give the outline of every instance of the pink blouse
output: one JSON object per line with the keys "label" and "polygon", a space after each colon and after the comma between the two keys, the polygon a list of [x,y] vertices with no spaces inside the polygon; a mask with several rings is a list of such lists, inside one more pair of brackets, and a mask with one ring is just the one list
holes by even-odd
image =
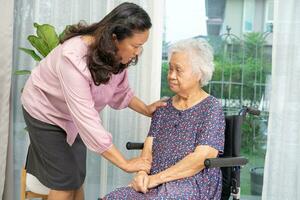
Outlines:
{"label": "pink blouse", "polygon": [[94,152],[101,153],[112,147],[112,137],[110,133],[103,128],[99,114],[99,112],[107,105],[115,109],[122,109],[127,107],[133,96],[133,91],[129,88],[127,69],[118,75],[113,75],[108,83],[97,86],[94,84],[89,70],[86,64],[85,56],[87,52],[87,47],[81,37],[74,37],[55,48],[46,58],[42,60],[32,72],[25,85],[21,98],[23,106],[28,113],[33,117],[41,121],[58,126],[65,130],[67,134],[67,141],[69,145],[72,145],[78,133],[88,148]]}

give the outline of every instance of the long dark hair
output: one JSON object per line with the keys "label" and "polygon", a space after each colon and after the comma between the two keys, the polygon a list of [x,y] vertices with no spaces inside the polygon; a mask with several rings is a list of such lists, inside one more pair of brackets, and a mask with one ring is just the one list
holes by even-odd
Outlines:
{"label": "long dark hair", "polygon": [[118,41],[120,41],[126,38],[133,36],[134,33],[139,32],[143,32],[151,28],[151,19],[144,9],[133,3],[126,3],[121,4],[115,8],[99,22],[87,26],[84,22],[80,22],[67,28],[65,35],[61,41],[62,43],[73,37],[81,35],[91,35],[95,40],[89,47],[86,57],[87,61],[87,65],[91,73],[95,85],[105,84],[109,81],[112,74],[117,74],[121,72],[131,64],[137,64],[138,56],[129,63],[125,64],[122,64],[120,59],[116,55],[118,50],[112,36],[115,35]]}

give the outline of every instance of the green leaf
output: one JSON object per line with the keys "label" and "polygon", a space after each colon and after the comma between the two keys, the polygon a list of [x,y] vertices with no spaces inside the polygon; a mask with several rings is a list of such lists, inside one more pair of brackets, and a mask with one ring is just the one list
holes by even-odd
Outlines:
{"label": "green leaf", "polygon": [[29,70],[17,70],[13,73],[16,75],[24,75],[31,74],[31,71]]}
{"label": "green leaf", "polygon": [[37,29],[36,34],[37,32],[37,36],[43,40],[47,46],[50,51],[56,47],[59,43],[59,39],[54,27],[52,25],[46,24],[39,25],[36,23],[34,23],[34,25]]}
{"label": "green leaf", "polygon": [[59,40],[61,41],[64,37],[70,26],[71,25],[67,25],[63,31],[63,33],[62,31],[59,35]]}
{"label": "green leaf", "polygon": [[49,53],[51,51],[48,47],[46,43],[43,39],[33,35],[29,35],[28,38],[29,41],[34,48],[44,57],[46,57]]}
{"label": "green leaf", "polygon": [[24,48],[18,48],[29,55],[36,61],[40,61],[41,60],[40,56],[37,55],[35,51],[30,49]]}

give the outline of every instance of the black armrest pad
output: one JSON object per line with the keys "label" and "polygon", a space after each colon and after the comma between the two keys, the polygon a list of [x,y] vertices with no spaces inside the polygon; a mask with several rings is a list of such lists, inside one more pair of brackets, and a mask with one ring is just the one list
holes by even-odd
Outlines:
{"label": "black armrest pad", "polygon": [[126,147],[128,150],[134,150],[143,149],[144,145],[144,143],[139,143],[127,142]]}
{"label": "black armrest pad", "polygon": [[248,163],[248,159],[244,157],[229,157],[227,158],[214,158],[206,159],[204,162],[204,164],[206,168],[223,167],[227,167],[242,166],[247,164]]}

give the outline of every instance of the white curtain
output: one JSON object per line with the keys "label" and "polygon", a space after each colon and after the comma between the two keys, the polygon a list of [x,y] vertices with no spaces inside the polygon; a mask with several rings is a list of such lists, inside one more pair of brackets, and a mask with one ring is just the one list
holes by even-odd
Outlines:
{"label": "white curtain", "polygon": [[[147,103],[150,103],[160,98],[161,67],[162,47],[163,15],[164,5],[164,1],[141,0],[139,1],[130,1],[140,5],[147,11],[151,18],[153,26],[151,30],[150,36],[148,41],[145,45],[143,54],[137,66],[132,66],[130,69],[129,76],[130,84],[135,91],[135,94]],[[149,127],[150,119],[140,115],[128,109],[121,111],[115,111],[108,108],[102,114],[103,121],[107,129],[113,133],[114,139],[113,138],[114,143],[127,157],[127,158],[138,155],[139,152],[128,152],[125,147],[127,141],[144,141],[146,135]],[[117,187],[129,185],[128,184],[131,178],[131,174],[126,174],[103,159],[101,161],[100,184],[101,188],[100,193],[100,197],[111,191]],[[108,11],[120,3],[126,1],[109,1]]]}
{"label": "white curtain", "polygon": [[300,72],[300,0],[286,0],[284,1],[274,0],[274,29],[272,85],[268,138],[264,175],[264,182],[262,199],[271,200],[291,200],[300,199],[300,161],[299,157],[300,141],[300,122],[299,118],[300,108],[300,92],[299,88]]}
{"label": "white curtain", "polygon": [[[59,0],[48,1],[38,0],[33,1],[29,0],[15,0],[14,43],[14,70],[19,69],[32,69],[36,63],[28,56],[18,50],[19,47],[31,48],[26,38],[30,34],[34,33],[33,23],[36,22],[40,24],[48,23],[56,27],[57,32],[61,32],[66,25],[76,23],[82,19],[89,23],[98,21],[115,6],[125,1],[109,0],[67,0],[63,1]],[[130,70],[130,82],[137,96],[148,103],[160,98],[161,53],[162,37],[162,21],[163,1],[141,0],[139,1],[130,1],[140,5],[147,11],[152,19],[153,27],[151,30],[151,35],[144,49],[144,52],[137,66],[132,66]],[[114,111],[110,109],[106,109],[101,114],[104,125],[113,135],[114,144],[129,158],[139,152],[129,152],[125,150],[125,145],[128,140],[137,141],[143,141],[148,129],[149,123],[149,119],[141,116],[127,109],[120,111]],[[117,187],[127,185],[131,176],[108,163],[97,155],[89,152],[87,160],[88,165],[87,172],[87,178],[85,182],[85,191],[86,199],[96,199]],[[20,169],[24,165],[25,161],[28,144],[28,136],[24,129],[25,126],[22,115],[20,101],[20,91],[27,78],[26,76],[13,76],[14,81],[12,104],[13,108],[13,122],[12,133],[14,137],[13,145],[14,147],[14,183],[14,199],[19,199],[19,191]]]}
{"label": "white curtain", "polygon": [[0,82],[1,80],[0,89],[0,149],[0,195],[0,199],[2,199],[4,187],[5,180],[6,164],[9,136],[10,112],[9,113],[10,107],[11,78],[12,60],[12,50],[13,42],[12,44],[13,37],[12,39],[13,31],[13,1],[7,0],[3,0],[5,1],[1,1],[0,14],[0,45],[1,49],[0,58]]}

